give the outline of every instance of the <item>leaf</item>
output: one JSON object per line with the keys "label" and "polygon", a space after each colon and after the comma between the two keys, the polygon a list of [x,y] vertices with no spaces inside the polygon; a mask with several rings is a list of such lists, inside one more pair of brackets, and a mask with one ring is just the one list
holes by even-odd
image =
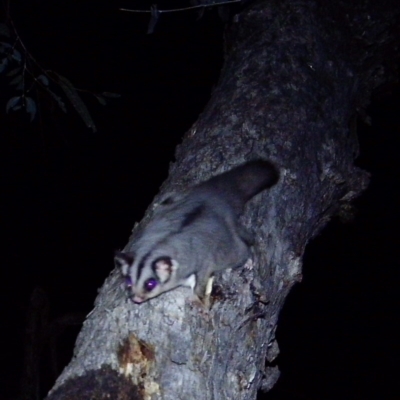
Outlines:
{"label": "leaf", "polygon": [[35,101],[30,97],[25,97],[25,105],[26,111],[29,115],[30,113],[30,121],[32,122],[36,114],[37,109]]}
{"label": "leaf", "polygon": [[22,72],[21,67],[16,67],[18,68],[15,68],[10,71],[6,74],[6,76],[11,77],[15,75],[20,72],[22,75]]}
{"label": "leaf", "polygon": [[16,76],[15,75],[14,79],[13,79],[8,83],[11,85],[16,85],[20,83],[23,79],[23,75],[21,74]]}
{"label": "leaf", "polygon": [[95,96],[101,105],[105,106],[107,103],[105,98],[101,96],[95,95]]}
{"label": "leaf", "polygon": [[25,87],[23,79],[20,83],[15,86],[15,90],[20,91],[24,91],[24,87]]}
{"label": "leaf", "polygon": [[8,64],[8,60],[9,59],[5,58],[1,61],[0,66],[0,73],[2,73],[6,68]]}
{"label": "leaf", "polygon": [[11,57],[19,63],[21,62],[22,58],[21,54],[18,50],[14,49],[12,54]]}
{"label": "leaf", "polygon": [[64,113],[67,113],[66,105],[65,104],[61,98],[61,97],[56,94],[48,88],[46,88],[48,92],[53,98],[57,103],[60,108],[61,108]]}
{"label": "leaf", "polygon": [[8,37],[10,37],[10,31],[7,25],[3,23],[0,23],[0,35]]}
{"label": "leaf", "polygon": [[21,99],[23,97],[19,96],[14,96],[16,97],[13,97],[7,102],[6,107],[6,113],[7,113],[11,110],[9,109],[16,110],[18,109],[22,106],[18,106],[18,108],[16,108],[16,107],[18,103]]}
{"label": "leaf", "polygon": [[49,79],[44,75],[42,74],[38,76],[37,77],[36,79],[44,85],[47,86],[49,85]]}
{"label": "leaf", "polygon": [[5,50],[8,50],[13,47],[8,43],[6,42],[0,42],[0,52],[5,52]]}
{"label": "leaf", "polygon": [[85,104],[82,100],[74,86],[70,83],[68,79],[58,74],[59,81],[58,83],[73,106],[85,123],[87,127],[92,129],[93,132],[96,132],[96,127]]}
{"label": "leaf", "polygon": [[149,35],[153,33],[154,32],[154,28],[156,27],[159,16],[160,18],[160,13],[157,8],[157,4],[153,4],[150,8],[151,15],[149,23],[149,25],[147,28],[147,34]]}

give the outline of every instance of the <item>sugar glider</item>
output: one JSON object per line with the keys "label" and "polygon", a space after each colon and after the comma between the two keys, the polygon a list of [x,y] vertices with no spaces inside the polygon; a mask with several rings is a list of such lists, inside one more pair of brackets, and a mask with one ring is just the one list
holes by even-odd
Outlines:
{"label": "sugar glider", "polygon": [[115,262],[121,269],[130,298],[136,303],[141,303],[179,286],[189,286],[199,298],[203,298],[208,280],[217,271],[244,265],[250,255],[250,247],[253,242],[252,236],[239,222],[239,217],[248,201],[254,196],[277,182],[279,175],[273,164],[264,160],[253,160],[196,185],[181,193],[170,195],[158,205],[151,220],[140,234],[129,253],[118,252],[115,256]]}

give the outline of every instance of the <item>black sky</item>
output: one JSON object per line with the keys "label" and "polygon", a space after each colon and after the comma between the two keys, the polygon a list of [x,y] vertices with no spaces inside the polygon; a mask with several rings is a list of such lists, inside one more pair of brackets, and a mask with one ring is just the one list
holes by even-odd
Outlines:
{"label": "black sky", "polygon": [[[36,0],[11,6],[11,15],[25,45],[42,67],[62,74],[79,88],[98,93],[104,91],[122,94],[121,98],[112,100],[103,108],[91,94],[83,95],[98,128],[96,134],[87,129],[71,107],[66,115],[50,106],[49,100],[42,99],[34,123],[29,123],[23,113],[2,113],[1,156],[1,219],[3,246],[2,290],[1,294],[4,346],[0,391],[0,399],[15,397],[21,368],[26,313],[33,288],[40,286],[50,299],[52,319],[70,312],[87,313],[91,310],[97,291],[113,267],[113,252],[126,244],[134,222],[139,220],[167,174],[169,163],[174,160],[174,149],[205,106],[217,81],[222,62],[222,26],[216,12],[208,11],[199,21],[195,12],[163,15],[153,35],[146,35],[148,19],[145,15],[119,12],[118,7],[144,8],[145,2],[108,2],[104,0],[79,2]],[[372,128],[360,123],[361,154],[356,163],[372,173],[371,186],[356,202],[357,214],[353,222],[343,224],[335,220],[308,246],[305,258],[303,283],[293,290],[282,313],[278,334],[281,351],[279,362],[283,374],[279,383],[266,399],[399,399],[400,391],[397,381],[398,361],[399,259],[397,253],[399,246],[400,163],[398,154],[400,137],[400,89],[393,88],[393,94],[375,100],[368,111],[373,120]],[[60,368],[68,361],[77,329],[70,329],[62,338]],[[1,75],[3,108],[12,94],[6,77]],[[159,2],[159,8],[183,4],[183,2]],[[44,380],[42,390],[45,394],[51,382]]]}

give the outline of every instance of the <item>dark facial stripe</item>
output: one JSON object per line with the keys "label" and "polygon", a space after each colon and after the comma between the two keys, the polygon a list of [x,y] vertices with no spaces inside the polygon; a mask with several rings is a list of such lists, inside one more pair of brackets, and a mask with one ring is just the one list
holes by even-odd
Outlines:
{"label": "dark facial stripe", "polygon": [[204,211],[204,204],[202,204],[196,207],[185,215],[181,225],[181,229],[182,229],[193,223],[195,221],[201,216]]}
{"label": "dark facial stripe", "polygon": [[146,262],[150,255],[150,252],[149,252],[144,256],[143,257],[138,265],[137,272],[136,282],[138,282],[142,271],[144,267]]}
{"label": "dark facial stripe", "polygon": [[170,196],[169,196],[160,203],[160,205],[170,205],[174,203],[174,199],[172,195]]}

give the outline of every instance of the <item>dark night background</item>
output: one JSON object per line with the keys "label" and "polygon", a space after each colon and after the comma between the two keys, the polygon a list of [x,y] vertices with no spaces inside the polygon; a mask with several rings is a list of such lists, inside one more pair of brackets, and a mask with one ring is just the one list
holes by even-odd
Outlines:
{"label": "dark night background", "polygon": [[[92,92],[108,91],[121,94],[121,99],[111,99],[105,108],[89,93],[82,95],[98,127],[96,134],[86,128],[71,106],[65,115],[45,97],[39,102],[37,118],[31,124],[23,112],[1,113],[1,168],[2,286],[1,295],[2,345],[0,400],[16,397],[22,366],[26,314],[32,290],[38,286],[46,292],[50,302],[50,318],[56,318],[70,312],[89,313],[98,290],[113,267],[113,252],[126,244],[134,223],[139,220],[168,173],[168,164],[174,160],[174,148],[205,106],[217,81],[222,63],[222,25],[215,11],[207,11],[199,21],[196,11],[163,15],[153,35],[146,35],[148,15],[117,11],[119,7],[146,8],[145,2],[65,1],[32,0],[11,5],[11,16],[25,46],[40,64],[65,76],[77,87]],[[400,164],[400,89],[394,86],[373,101],[368,111],[373,125],[359,124],[361,153],[357,163],[372,174],[370,187],[356,202],[357,215],[351,223],[343,224],[334,219],[308,247],[305,258],[303,283],[294,288],[282,312],[278,334],[281,354],[278,360],[282,373],[279,383],[264,399],[400,399],[399,369],[399,286]],[[60,369],[70,360],[78,326],[67,330],[58,343]],[[1,107],[13,95],[6,76],[1,74]],[[185,5],[184,1],[158,1],[159,9]],[[42,396],[51,388],[50,378],[43,377]]]}

